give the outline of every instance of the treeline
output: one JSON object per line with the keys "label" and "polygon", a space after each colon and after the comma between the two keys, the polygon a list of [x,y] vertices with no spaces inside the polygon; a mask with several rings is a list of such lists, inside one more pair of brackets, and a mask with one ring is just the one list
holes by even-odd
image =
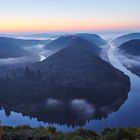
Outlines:
{"label": "treeline", "polygon": [[13,106],[15,102],[16,104],[19,102],[24,101],[24,103],[29,102],[29,103],[31,102],[33,103],[35,99],[39,100],[38,96],[40,93],[40,98],[44,99],[41,97],[41,93],[45,90],[46,90],[46,88],[42,83],[45,81],[42,81],[43,76],[40,70],[30,70],[27,66],[25,69],[21,69],[11,70],[11,72],[3,78],[0,78],[0,94],[1,92],[0,99],[3,104],[11,103],[10,102],[11,98],[13,98],[12,103]]}
{"label": "treeline", "polygon": [[3,140],[140,140],[140,128],[106,128],[99,134],[98,134],[94,131],[81,128],[78,129],[73,132],[65,133],[60,132],[56,130],[56,128],[50,126],[46,128],[41,126],[36,128],[33,128],[29,126],[25,125],[26,126],[9,127],[11,126],[0,126],[0,139]]}

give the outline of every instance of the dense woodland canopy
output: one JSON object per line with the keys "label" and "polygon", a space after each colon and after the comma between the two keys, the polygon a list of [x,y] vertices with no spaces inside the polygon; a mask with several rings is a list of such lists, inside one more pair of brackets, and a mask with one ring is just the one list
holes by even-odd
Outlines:
{"label": "dense woodland canopy", "polygon": [[[120,106],[124,103],[128,96],[128,93],[130,89],[130,83],[129,78],[120,71],[113,67],[110,63],[105,61],[100,57],[100,53],[101,49],[96,45],[84,39],[77,37],[67,37],[63,37],[64,41],[68,39],[70,43],[66,44],[65,48],[62,49],[49,57],[43,61],[18,68],[14,68],[6,74],[0,78],[0,100],[1,106],[5,107],[6,110],[13,110],[33,117],[37,117],[41,121],[53,123],[53,122],[61,124],[74,125],[84,125],[87,120],[96,119],[100,119],[108,116],[108,114],[118,110]],[[80,106],[76,111],[74,106],[76,105],[76,108],[81,105],[81,103],[83,107],[81,110]],[[56,115],[59,111],[60,117]],[[46,120],[46,113],[48,116]]]}

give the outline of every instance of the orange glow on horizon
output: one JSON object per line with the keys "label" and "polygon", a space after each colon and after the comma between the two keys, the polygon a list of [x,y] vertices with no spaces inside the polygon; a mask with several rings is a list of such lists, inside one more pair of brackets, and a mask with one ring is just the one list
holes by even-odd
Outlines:
{"label": "orange glow on horizon", "polygon": [[90,20],[84,21],[68,19],[67,20],[61,19],[55,19],[47,20],[41,19],[35,20],[35,19],[33,20],[25,20],[27,21],[21,20],[10,20],[3,22],[0,23],[0,32],[57,32],[74,31],[84,31],[101,30],[110,30],[127,29],[136,28],[140,28],[140,26],[135,24],[136,23],[132,23],[128,25],[125,23],[121,22],[121,24],[114,21],[115,22],[111,22],[109,21],[105,23],[103,21],[99,21],[88,19]]}

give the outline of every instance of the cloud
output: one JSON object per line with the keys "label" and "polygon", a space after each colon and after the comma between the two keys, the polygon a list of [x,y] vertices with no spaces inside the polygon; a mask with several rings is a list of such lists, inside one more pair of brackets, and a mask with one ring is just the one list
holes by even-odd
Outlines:
{"label": "cloud", "polygon": [[30,47],[25,48],[26,50],[30,52],[34,55],[40,56],[39,57],[39,61],[42,61],[48,57],[53,54],[53,52],[45,49],[44,48],[45,45],[40,44]]}
{"label": "cloud", "polygon": [[94,107],[92,106],[94,105],[89,104],[86,100],[82,99],[75,99],[70,102],[71,108],[77,112],[79,112],[86,115],[90,115],[94,113],[95,111]]}
{"label": "cloud", "polygon": [[130,68],[134,66],[137,67],[138,66],[139,68],[140,64],[140,56],[136,56],[125,53],[123,53],[119,51],[117,53],[118,58],[120,59],[123,64]]}
{"label": "cloud", "polygon": [[34,62],[38,60],[39,58],[36,56],[26,56],[22,57],[12,58],[0,59],[0,65],[8,65],[21,63],[32,62]]}
{"label": "cloud", "polygon": [[46,100],[46,106],[49,107],[47,106],[52,107],[56,107],[64,104],[63,103],[63,102],[57,99],[50,98]]}
{"label": "cloud", "polygon": [[109,45],[105,45],[101,46],[100,58],[103,60],[108,62],[109,64],[110,62],[110,61],[108,57],[107,52],[109,48]]}
{"label": "cloud", "polygon": [[30,56],[26,56],[13,58],[0,59],[0,65],[3,65],[16,64],[20,63],[33,62],[41,61],[45,59],[51,55],[52,53],[53,52],[44,49],[44,45],[40,44],[30,47],[25,47],[24,49],[32,54]]}
{"label": "cloud", "polygon": [[16,39],[31,40],[55,40],[57,38],[45,37],[30,37],[26,36],[28,37],[21,36],[19,37],[13,37]]}

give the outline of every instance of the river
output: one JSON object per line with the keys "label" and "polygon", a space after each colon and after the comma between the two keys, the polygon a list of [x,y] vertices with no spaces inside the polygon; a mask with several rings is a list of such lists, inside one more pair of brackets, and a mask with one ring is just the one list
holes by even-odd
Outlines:
{"label": "river", "polygon": [[[128,98],[123,105],[122,104],[118,111],[115,112],[110,114],[109,115],[107,118],[103,118],[100,120],[93,120],[89,121],[83,126],[84,128],[96,130],[98,132],[100,132],[103,128],[108,127],[139,127],[140,125],[140,113],[139,109],[140,105],[140,78],[137,76],[133,74],[123,66],[119,60],[117,58],[115,54],[115,47],[111,44],[110,43],[110,47],[108,50],[108,57],[112,65],[118,69],[122,71],[127,75],[129,76],[131,83],[131,90],[130,90]],[[27,116],[24,116],[20,113],[10,112],[12,113],[8,116],[5,115],[4,109],[3,108],[0,112],[1,124],[4,125],[14,126],[27,124],[32,126],[33,127],[40,126],[40,125],[44,126],[48,126],[50,124],[46,123],[40,122],[35,118],[31,118]],[[53,124],[58,130],[63,131],[71,131],[77,128],[78,127],[74,128],[72,126],[68,127],[67,125],[61,125]]]}

